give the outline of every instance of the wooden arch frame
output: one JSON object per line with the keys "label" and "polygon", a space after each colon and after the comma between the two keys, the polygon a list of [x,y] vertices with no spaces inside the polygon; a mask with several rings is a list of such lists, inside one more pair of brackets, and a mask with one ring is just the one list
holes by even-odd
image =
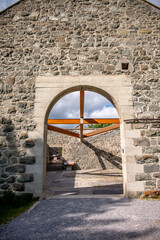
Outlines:
{"label": "wooden arch frame", "polygon": [[[72,136],[78,138],[82,141],[83,139],[84,138],[92,136],[109,131],[116,129],[120,127],[120,120],[118,119],[84,119],[84,98],[85,92],[84,90],[80,90],[80,118],[78,119],[48,119],[47,124],[47,126],[48,130],[49,130]],[[112,125],[107,127],[96,130],[89,133],[83,134],[83,125],[86,124],[96,124],[112,124]],[[64,129],[59,128],[54,126],[49,125],[52,124],[80,124],[80,134]]]}

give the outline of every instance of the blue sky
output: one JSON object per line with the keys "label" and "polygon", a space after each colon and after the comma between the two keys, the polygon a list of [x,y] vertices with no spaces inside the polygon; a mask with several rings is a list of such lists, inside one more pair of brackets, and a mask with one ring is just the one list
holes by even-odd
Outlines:
{"label": "blue sky", "polygon": [[16,2],[18,1],[16,0],[0,0],[0,11],[6,8]]}
{"label": "blue sky", "polygon": [[[18,1],[16,0],[0,0],[0,11],[1,11],[14,3]],[[154,3],[155,4],[160,7],[160,0],[150,0],[150,2]],[[147,1],[149,2],[149,0]]]}

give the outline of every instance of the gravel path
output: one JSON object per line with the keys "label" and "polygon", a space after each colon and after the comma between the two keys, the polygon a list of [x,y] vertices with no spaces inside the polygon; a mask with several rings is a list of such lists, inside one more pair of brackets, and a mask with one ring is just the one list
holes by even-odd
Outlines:
{"label": "gravel path", "polygon": [[86,198],[80,199],[79,197],[74,199],[50,199],[41,201],[37,206],[27,213],[23,214],[6,225],[0,225],[0,239],[3,240],[106,240],[137,239],[141,240],[145,239],[152,240],[160,240],[160,202],[156,201],[151,201],[132,199],[133,200],[122,198],[94,198],[90,199]]}

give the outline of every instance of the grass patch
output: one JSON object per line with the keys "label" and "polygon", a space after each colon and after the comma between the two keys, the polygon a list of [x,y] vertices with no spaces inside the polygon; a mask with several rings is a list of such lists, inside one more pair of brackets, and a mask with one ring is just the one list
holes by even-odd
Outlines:
{"label": "grass patch", "polygon": [[24,212],[35,203],[38,199],[33,199],[32,194],[26,194],[18,195],[18,196],[11,192],[6,192],[2,198],[0,198],[0,224],[5,224],[12,220],[13,218],[18,216],[22,213]]}

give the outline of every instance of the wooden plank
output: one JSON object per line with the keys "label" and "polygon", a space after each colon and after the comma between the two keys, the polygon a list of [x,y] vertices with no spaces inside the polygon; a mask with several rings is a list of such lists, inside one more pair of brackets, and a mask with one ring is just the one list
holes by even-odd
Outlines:
{"label": "wooden plank", "polygon": [[81,90],[80,93],[80,118],[83,118],[84,112],[84,90]]}
{"label": "wooden plank", "polygon": [[80,119],[48,119],[48,124],[80,124]]}
{"label": "wooden plank", "polygon": [[[118,119],[84,119],[83,124],[119,124],[120,122],[120,120]],[[48,119],[48,124],[80,124],[80,119]]]}
{"label": "wooden plank", "polygon": [[119,124],[120,122],[120,120],[118,119],[84,119],[84,124]]}
{"label": "wooden plank", "polygon": [[83,136],[84,138],[96,135],[102,133],[116,129],[117,129],[121,126],[119,124],[115,124],[104,128],[101,128],[97,130],[93,131],[89,133],[87,133],[84,135]]}
{"label": "wooden plank", "polygon": [[48,130],[54,131],[57,132],[71,136],[79,138],[79,134],[77,133],[72,132],[64,129],[59,128],[49,125],[47,125]]}

